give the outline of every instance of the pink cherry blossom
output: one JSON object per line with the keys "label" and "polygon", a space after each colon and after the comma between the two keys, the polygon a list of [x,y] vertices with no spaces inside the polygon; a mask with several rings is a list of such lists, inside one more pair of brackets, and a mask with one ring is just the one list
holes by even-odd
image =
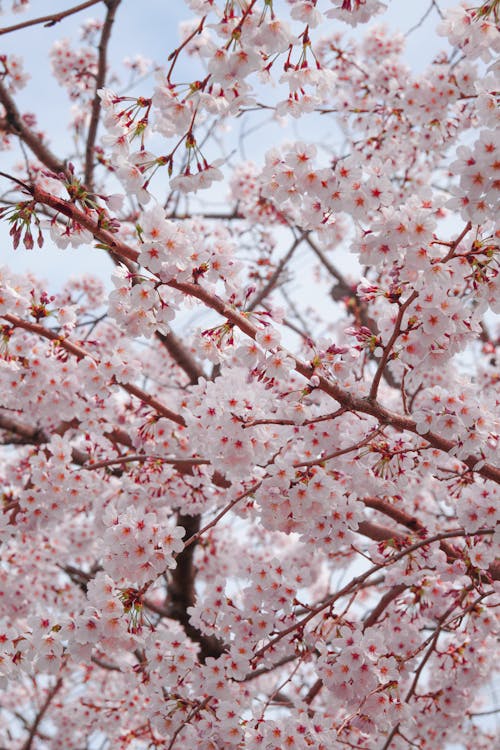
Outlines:
{"label": "pink cherry blossom", "polygon": [[[0,223],[5,227],[0,282],[0,688],[0,746],[14,750],[117,748],[121,750],[277,750],[494,748],[494,681],[498,652],[498,582],[500,578],[498,311],[500,296],[498,202],[498,2],[424,9],[415,28],[396,31],[386,2],[360,0],[185,0],[186,18],[174,40],[170,4],[158,11],[164,48],[160,60],[149,60],[156,43],[150,23],[130,35],[125,2],[83,3],[48,16],[7,17],[26,2],[5,3],[1,30],[17,53],[0,55],[0,146],[5,152],[0,195]],[[50,35],[49,64],[23,61],[28,34]],[[49,69],[73,105],[68,115],[50,89],[30,90]],[[67,282],[50,263],[47,245],[76,268]],[[417,72],[406,46],[423,35]],[[46,282],[36,277],[37,263],[44,263]],[[75,271],[86,258],[92,275]],[[29,260],[28,273],[9,267]],[[41,131],[57,118],[60,130]]]}

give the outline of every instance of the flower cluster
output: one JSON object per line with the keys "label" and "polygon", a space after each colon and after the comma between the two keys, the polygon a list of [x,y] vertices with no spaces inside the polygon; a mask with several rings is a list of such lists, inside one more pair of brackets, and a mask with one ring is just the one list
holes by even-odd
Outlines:
{"label": "flower cluster", "polygon": [[185,532],[182,527],[172,525],[169,521],[161,521],[156,512],[140,514],[134,506],[130,506],[118,514],[112,506],[106,512],[103,521],[106,528],[101,541],[104,570],[116,581],[125,579],[139,586],[151,581],[176,564],[173,555],[180,552],[183,547],[182,538]]}
{"label": "flower cluster", "polygon": [[[464,4],[447,9],[444,20],[438,27],[438,32],[447,37],[451,44],[460,48],[467,58],[472,59],[479,58],[488,63],[500,50],[500,46],[496,22],[498,13],[497,4],[493,3],[484,3],[478,8],[467,8]],[[490,15],[487,13],[491,5]]]}
{"label": "flower cluster", "polygon": [[91,245],[103,255],[96,278],[81,276],[62,284],[0,269],[0,688],[0,747],[198,750],[312,750],[495,747],[489,720],[498,635],[500,514],[498,332],[494,313],[499,311],[498,140],[498,1],[443,11],[433,2],[410,36],[439,25],[444,49],[417,73],[405,61],[405,36],[377,25],[351,39],[349,29],[382,14],[387,4],[370,0],[185,0],[195,17],[181,24],[178,41],[158,66],[112,37],[129,10],[117,0],[81,4],[54,16],[5,24],[4,33],[63,20],[68,29],[90,4],[98,17],[83,21],[78,44],[57,40],[50,55],[56,81],[71,97],[70,149],[38,132],[37,118],[18,109],[18,90],[27,78],[17,55],[0,55],[0,142],[12,150],[12,174],[1,171],[0,215],[15,253],[50,244],[83,255]]}
{"label": "flower cluster", "polygon": [[365,23],[370,20],[373,16],[381,12],[387,7],[385,3],[379,2],[379,0],[331,0],[332,4],[336,5],[337,7],[328,11],[326,15],[329,17],[341,20],[353,26],[357,26],[360,23]]}
{"label": "flower cluster", "polygon": [[67,89],[70,98],[76,100],[92,91],[93,84],[97,70],[97,56],[95,50],[90,46],[74,49],[69,40],[63,40],[55,43],[50,54],[53,74],[58,82]]}

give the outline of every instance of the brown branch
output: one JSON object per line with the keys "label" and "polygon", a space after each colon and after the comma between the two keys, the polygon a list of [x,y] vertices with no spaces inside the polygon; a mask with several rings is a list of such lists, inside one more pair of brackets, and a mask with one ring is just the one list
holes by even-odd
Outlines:
{"label": "brown branch", "polygon": [[125,259],[137,263],[139,255],[138,251],[118,239],[115,234],[102,228],[98,223],[93,212],[84,212],[68,201],[56,197],[44,190],[38,185],[34,185],[29,189],[34,200],[51,208],[69,218],[92,233],[95,239],[99,240],[101,245],[105,245],[108,250],[116,254],[121,259]]}
{"label": "brown branch", "polygon": [[[313,365],[303,362],[291,353],[295,363],[295,370],[309,380],[315,373],[319,379],[317,387],[329,395],[342,406],[351,411],[370,414],[382,424],[387,424],[398,430],[411,432],[423,438],[432,446],[448,454],[455,446],[453,442],[442,437],[436,433],[428,432],[422,436],[418,431],[415,421],[406,416],[398,414],[387,409],[380,404],[367,398],[357,396],[324,376],[317,374]],[[258,329],[250,322],[246,316],[233,308],[216,295],[206,290],[197,283],[170,281],[168,285],[200,300],[254,340]],[[495,482],[500,484],[500,468],[484,463],[479,469],[474,468],[480,459],[475,456],[469,456],[459,460],[472,470]]]}
{"label": "brown branch", "polygon": [[[50,441],[50,437],[43,430],[35,427],[27,426],[0,411],[0,428],[18,438],[10,440],[8,444],[19,444],[42,445]],[[74,463],[84,469],[90,470],[123,463],[132,460],[138,460],[138,456],[124,456],[100,462],[99,465],[90,464],[91,456],[83,451],[73,448],[71,458]],[[209,463],[204,459],[177,459],[173,460],[160,458],[165,463],[172,463],[174,469],[181,474],[192,476],[194,466]],[[121,428],[112,427],[107,431],[103,431],[103,436],[113,444],[117,443],[129,448],[133,447],[132,440],[128,434]],[[68,422],[61,423],[51,434],[64,435],[68,429],[78,429],[80,422],[75,419]],[[226,489],[231,485],[220,472],[215,471],[212,477],[212,481],[216,486]],[[160,459],[146,455],[145,459],[160,460]],[[114,473],[119,477],[122,472],[118,468]]]}
{"label": "brown branch", "polygon": [[[177,620],[183,627],[187,636],[200,645],[199,659],[202,664],[209,657],[218,657],[227,649],[223,641],[214,636],[207,636],[191,624],[188,609],[195,605],[196,599],[195,581],[196,569],[193,560],[196,544],[191,544],[186,546],[176,558],[177,565],[168,582],[168,597],[166,606],[169,617]],[[201,516],[184,514],[180,513],[177,517],[177,521],[185,530],[190,540],[197,541],[200,535]]]}
{"label": "brown branch", "polygon": [[368,520],[364,520],[359,522],[356,532],[374,541],[379,542],[386,541],[392,539],[397,542],[403,543],[407,536],[395,530],[391,527],[376,523]]}
{"label": "brown branch", "polygon": [[156,336],[161,343],[165,346],[170,355],[189,378],[190,384],[196,384],[201,377],[205,377],[204,371],[195,359],[174,333],[169,331],[166,335],[156,331]]}
{"label": "brown branch", "polygon": [[250,421],[242,423],[242,428],[244,429],[260,425],[268,425],[272,424],[298,427],[302,427],[318,423],[325,421],[332,420],[345,413],[345,409],[341,408],[333,412],[329,413],[297,422],[296,420],[283,418],[273,419],[264,418],[260,419],[254,419]]}
{"label": "brown branch", "polygon": [[255,668],[244,677],[240,682],[247,682],[252,681],[265,674],[272,672],[281,666],[283,666],[299,658],[299,654],[294,653],[292,654],[288,654],[275,662],[259,668]]}
{"label": "brown branch", "polygon": [[296,238],[288,251],[278,263],[275,270],[263,288],[256,294],[247,307],[247,311],[253,311],[271,292],[277,284],[284,269],[298,247],[306,236],[306,232],[302,232],[299,237]]}
{"label": "brown branch", "polygon": [[378,365],[377,370],[373,379],[369,394],[369,400],[375,400],[376,398],[381,378],[385,371],[385,368],[391,354],[394,345],[398,337],[401,333],[401,325],[404,314],[413,301],[418,297],[418,292],[414,291],[404,303],[400,304],[398,314],[395,323],[393,332],[383,351],[383,354]]}
{"label": "brown branch", "polygon": [[16,437],[15,442],[29,443],[29,444],[46,442],[45,436],[40,437],[42,431],[27,426],[20,423],[7,414],[0,412],[0,429],[2,429]]}
{"label": "brown branch", "polygon": [[[424,525],[415,517],[389,505],[383,500],[376,498],[366,498],[362,500],[367,507],[375,508],[397,522],[405,526],[422,537],[427,535],[427,531]],[[404,543],[405,535],[388,526],[384,526],[370,521],[361,521],[356,532],[375,541],[382,541],[393,539],[399,543]],[[474,579],[478,579],[483,582],[489,580],[500,580],[500,558],[491,563],[485,572],[468,569],[468,575]],[[442,540],[439,547],[445,554],[449,563],[459,559],[463,560],[463,551]]]}
{"label": "brown branch", "polygon": [[407,588],[407,584],[397,584],[389,589],[381,598],[378,603],[363,622],[363,632],[367,629],[375,624],[380,616],[391,602],[396,598]]}
{"label": "brown branch", "polygon": [[351,594],[373,574],[397,562],[401,559],[419,549],[440,540],[451,538],[490,535],[494,534],[494,529],[480,529],[470,534],[466,533],[463,528],[440,533],[419,541],[392,555],[383,561],[374,565],[362,574],[355,577],[347,584],[334,594],[316,606],[311,608],[307,615],[278,633],[254,653],[253,660],[256,661],[285,637],[295,631],[303,631],[306,624],[324,610],[332,607],[338,599]]}
{"label": "brown branch", "polygon": [[87,1],[67,10],[54,13],[46,16],[28,20],[8,27],[0,28],[0,35],[2,35],[35,25],[43,24],[47,27],[51,27],[58,23],[64,18],[76,13],[89,7],[103,1],[104,0],[85,0]]}
{"label": "brown branch", "polygon": [[140,463],[155,462],[174,466],[175,467],[190,468],[197,465],[205,465],[210,463],[208,460],[200,458],[185,459],[169,458],[148,454],[129,454],[115,458],[104,460],[94,463],[89,463],[81,466],[84,469],[90,471],[122,464],[136,462]]}
{"label": "brown branch", "polygon": [[[200,645],[200,661],[204,662],[208,656],[219,657],[225,650],[225,644],[214,636],[207,636],[190,624],[187,608],[195,604],[194,578],[196,569],[192,564],[191,556],[194,550],[194,546],[188,555],[177,555],[177,565],[185,568],[178,580],[182,585],[177,588],[175,579],[168,581],[168,599],[165,606],[159,606],[145,597],[142,601],[144,608],[162,617],[166,617],[177,621],[182,625],[187,636]],[[97,567],[90,574],[71,565],[58,566],[83,592],[87,591],[88,583],[92,580],[94,574],[103,568]],[[189,519],[193,519],[196,525],[196,517],[179,515],[179,519],[184,519],[184,528],[189,532],[194,530],[195,526],[189,526]]]}
{"label": "brown branch", "polygon": [[486,710],[488,711],[476,712],[468,712],[468,716],[470,717],[487,716],[496,714],[500,712],[500,708],[495,708],[497,709]]}
{"label": "brown branch", "polygon": [[103,669],[109,671],[113,671],[122,672],[122,668],[115,664],[105,661],[98,657],[94,655],[91,656],[91,661],[98,666]]}
{"label": "brown branch", "polygon": [[340,449],[324,456],[307,461],[293,464],[295,468],[302,467],[311,467],[317,465],[321,465],[332,459],[345,455],[362,447],[371,442],[380,431],[378,428],[377,430],[371,431],[367,436],[357,443],[343,449]]}
{"label": "brown branch", "polygon": [[310,705],[314,699],[319,693],[323,686],[323,680],[319,677],[309,690],[307,694],[304,699],[304,702],[308,705]]}
{"label": "brown branch", "polygon": [[205,708],[206,708],[212,699],[211,694],[202,701],[197,704],[190,712],[184,721],[176,729],[173,734],[170,742],[166,750],[173,750],[177,739],[179,735],[183,730],[190,722],[194,718]]}
{"label": "brown branch", "polygon": [[202,528],[198,530],[187,538],[184,548],[185,549],[198,542],[201,537],[210,529],[214,527],[235,505],[256,491],[260,486],[262,482],[258,481],[227,504],[216,516],[213,520],[208,523]]}
{"label": "brown branch", "polygon": [[[326,393],[343,407],[348,410],[372,415],[381,424],[387,424],[397,430],[410,432],[423,438],[431,445],[446,453],[450,453],[456,446],[454,442],[430,431],[421,436],[417,428],[416,422],[409,417],[391,411],[375,401],[358,396],[322,375],[318,375],[313,364],[304,362],[290,353],[295,363],[295,370],[308,380],[315,374],[319,379],[318,388]],[[69,202],[56,198],[35,185],[32,189],[33,198],[37,201],[44,203],[69,216],[86,228],[98,239],[117,255],[137,262],[138,252],[117,238],[110,232],[101,228],[92,216],[81,211]],[[216,311],[231,324],[254,340],[258,330],[245,314],[236,310],[215,294],[207,290],[197,283],[171,280],[167,285],[201,301],[208,307]],[[500,468],[483,462],[481,457],[470,455],[459,460],[465,465],[485,478],[500,484]],[[475,467],[481,461],[480,468]]]}
{"label": "brown branch", "polygon": [[[26,193],[30,194],[31,190],[29,185],[22,181],[12,175],[2,171],[0,171],[0,175],[8,179],[16,184]],[[17,203],[13,203],[13,205],[17,205]]]}
{"label": "brown branch", "polygon": [[141,401],[149,406],[162,416],[174,422],[183,427],[185,426],[185,422],[184,418],[168,408],[157,399],[143,390],[133,384],[116,381],[117,384],[130,394],[135,396]]}
{"label": "brown branch", "polygon": [[30,729],[28,737],[22,746],[21,750],[31,750],[35,738],[40,724],[44,717],[53,699],[62,686],[64,681],[59,677],[53,687],[48,692],[45,700],[38,712]]}
{"label": "brown branch", "polygon": [[[414,533],[427,534],[427,530],[424,524],[415,516],[410,514],[380,498],[372,497],[366,497],[361,500],[365,506],[376,510],[400,524],[404,526]],[[442,541],[440,545],[442,550],[446,555],[449,562],[460,558],[460,552],[447,542]],[[495,569],[491,568],[492,572]]]}
{"label": "brown branch", "polygon": [[[458,602],[454,602],[437,621],[436,630],[428,640],[422,644],[421,648],[428,644],[428,648],[421,661],[415,671],[415,675],[411,685],[404,699],[407,704],[415,693],[418,682],[425,666],[432,654],[436,646],[439,637],[444,627],[448,625],[458,618],[462,618],[467,612],[473,610],[483,598],[491,595],[494,591],[490,591],[482,594],[471,604],[448,621],[448,617],[458,605]],[[400,723],[398,722],[393,728],[383,746],[382,750],[388,750],[394,738],[399,732]]]}
{"label": "brown branch", "polygon": [[436,0],[431,0],[430,4],[428,8],[417,23],[405,32],[404,36],[407,37],[421,26],[434,8],[436,9],[438,14],[441,19],[444,17],[442,12],[436,2]]}
{"label": "brown branch", "polygon": [[36,334],[55,343],[73,355],[79,360],[88,357],[95,361],[97,360],[80,346],[72,342],[67,338],[61,338],[59,333],[46,328],[38,323],[27,321],[15,315],[8,313],[4,313],[0,316],[14,326]]}
{"label": "brown branch", "polygon": [[172,53],[170,53],[167,59],[171,64],[169,69],[167,73],[166,79],[169,83],[174,68],[180,54],[182,50],[194,37],[202,32],[203,28],[206,18],[206,16],[203,16],[200,21],[198,25],[182,42]]}
{"label": "brown branch", "polygon": [[[0,412],[0,428],[17,436],[28,444],[39,445],[49,442],[50,438],[42,429],[25,425],[9,416],[4,413]],[[132,447],[132,441],[129,435],[121,428],[112,428],[108,431],[103,432],[103,436],[113,443],[118,443],[127,447]],[[59,426],[53,430],[51,434],[56,434],[62,436],[70,429],[78,429],[80,422],[74,418],[73,420],[61,422]],[[81,465],[89,461],[90,456],[82,451],[75,449],[72,454],[72,459],[76,464]]]}
{"label": "brown branch", "polygon": [[[56,345],[77,357],[78,360],[88,357],[97,362],[96,358],[80,346],[72,342],[67,338],[60,338],[59,334],[37,323],[32,323],[9,313],[6,313],[1,316],[14,326],[19,327],[34,333],[41,337],[54,342]],[[134,384],[121,382],[113,378],[113,382],[124,390],[152,408],[159,414],[181,426],[185,426],[185,421],[183,417],[172,411],[153,396],[147,393]]]}
{"label": "brown branch", "polygon": [[[356,301],[356,315],[361,325],[363,325],[373,332],[378,333],[378,326],[376,322],[368,313],[368,307],[359,297],[356,292],[346,279],[332,264],[310,235],[306,235],[305,240],[323,265],[334,279],[338,282],[332,289],[331,294],[334,301],[338,302],[345,298],[351,299]],[[394,388],[399,388],[399,384],[395,379],[390,371],[383,369],[383,376],[387,383]],[[371,354],[371,358],[376,361],[378,358]]]}
{"label": "brown branch", "polygon": [[196,569],[193,560],[195,549],[200,539],[206,532],[217,524],[236,504],[256,490],[262,482],[259,482],[235,498],[222,509],[213,520],[201,528],[201,518],[199,514],[195,516],[180,513],[177,518],[179,525],[183,526],[186,532],[187,539],[183,549],[176,557],[176,568],[172,571],[168,585],[168,596],[166,608],[169,617],[176,619],[182,624],[187,635],[200,645],[199,659],[203,664],[207,657],[219,657],[226,649],[225,643],[214,636],[206,636],[191,624],[188,609],[196,603],[195,578]]}
{"label": "brown branch", "polygon": [[[192,541],[189,545],[185,545],[182,551],[176,556],[176,567],[171,571],[168,586],[168,596],[167,605],[172,614],[181,622],[187,635],[200,646],[199,658],[203,664],[208,657],[218,657],[224,652],[225,647],[222,641],[214,636],[207,636],[191,625],[188,609],[196,604],[196,591],[195,586],[196,568],[194,562],[194,556],[201,525],[201,514],[195,514],[177,513],[177,524],[185,529],[186,535]],[[156,336],[167,350],[170,355],[187,375],[191,384],[196,384],[204,374],[202,369],[176,336],[171,332],[164,334],[156,332]],[[192,473],[194,469],[185,463],[174,465],[177,470]],[[217,484],[226,484],[224,477],[216,471],[212,480]]]}
{"label": "brown branch", "polygon": [[379,511],[393,520],[409,529],[413,532],[418,532],[426,529],[423,524],[414,516],[407,513],[398,507],[390,504],[386,501],[376,497],[365,497],[361,499],[365,506]]}
{"label": "brown branch", "polygon": [[93,189],[94,150],[101,108],[101,99],[98,92],[105,85],[107,61],[107,51],[116,12],[121,0],[104,0],[107,10],[106,17],[102,28],[101,35],[98,47],[98,66],[91,111],[89,127],[87,137],[85,153],[84,183],[91,193]]}
{"label": "brown branch", "polygon": [[472,224],[471,221],[468,221],[461,233],[454,241],[450,243],[449,250],[445,257],[441,259],[436,259],[436,262],[443,263],[447,262],[455,256],[455,251],[461,242],[472,228]]}

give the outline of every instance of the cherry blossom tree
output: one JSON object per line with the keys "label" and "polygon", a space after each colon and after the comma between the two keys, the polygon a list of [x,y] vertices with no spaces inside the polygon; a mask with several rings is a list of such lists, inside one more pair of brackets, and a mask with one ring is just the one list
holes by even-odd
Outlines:
{"label": "cherry blossom tree", "polygon": [[[4,16],[0,35],[23,35],[28,27],[58,26],[61,36],[50,52],[51,72],[72,103],[67,154],[43,130],[44,112],[25,112],[17,95],[30,75],[20,55],[0,54],[1,218],[11,236],[0,272],[2,513],[0,517],[0,747],[14,750],[199,749],[297,750],[491,748],[495,745],[493,691],[500,580],[498,487],[499,397],[496,320],[499,305],[498,0],[443,11],[435,0],[421,9],[436,24],[443,51],[418,75],[404,63],[405,36],[387,32],[376,17],[386,6],[377,0],[188,0],[178,43],[157,66],[134,51],[116,71],[110,63],[109,40],[119,35],[125,0],[89,0],[44,17]],[[52,242],[65,253],[103,258],[103,273],[74,277],[61,286],[9,270],[12,253],[43,254]],[[287,120],[309,137],[273,138],[266,131]],[[64,25],[79,19],[82,39],[65,38]],[[27,2],[16,0],[2,10],[23,10]]]}

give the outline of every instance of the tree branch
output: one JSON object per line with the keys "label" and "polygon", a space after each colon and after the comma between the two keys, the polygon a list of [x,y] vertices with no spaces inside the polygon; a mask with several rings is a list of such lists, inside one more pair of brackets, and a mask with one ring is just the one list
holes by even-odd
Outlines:
{"label": "tree branch", "polygon": [[[334,594],[316,606],[311,608],[304,617],[273,636],[270,640],[254,653],[253,660],[256,661],[278,642],[295,631],[303,631],[306,624],[324,610],[332,607],[337,600],[356,591],[359,585],[364,583],[371,575],[397,562],[404,557],[421,548],[443,539],[455,538],[467,535],[463,528],[440,533],[419,541],[392,555],[380,563],[375,564],[362,574],[355,577],[347,584]],[[494,529],[479,529],[468,536],[477,536],[490,535],[494,534]]]}
{"label": "tree branch", "polygon": [[[450,453],[456,446],[454,442],[430,431],[423,435],[419,433],[416,422],[409,417],[390,411],[377,402],[364,397],[360,397],[324,376],[318,374],[312,364],[304,362],[292,354],[287,352],[295,361],[295,370],[309,380],[313,375],[317,375],[319,381],[317,387],[348,410],[372,415],[380,424],[387,424],[398,430],[410,432],[423,438],[431,445],[446,453]],[[101,228],[93,217],[80,210],[73,204],[55,197],[35,185],[32,189],[32,196],[36,201],[48,205],[73,219],[89,230],[99,241],[103,243],[118,256],[137,262],[139,255],[138,251],[121,241],[112,233]],[[236,310],[215,294],[207,290],[197,283],[171,280],[166,285],[197,299],[216,312],[251,338],[255,340],[258,330],[245,314]],[[469,468],[485,478],[500,484],[500,468],[484,462],[482,457],[470,455],[459,460]]]}
{"label": "tree branch", "polygon": [[22,746],[21,750],[31,750],[35,738],[40,724],[44,717],[53,699],[62,686],[64,681],[59,677],[53,687],[48,692],[45,700],[38,712],[30,729],[28,737]]}
{"label": "tree branch", "polygon": [[394,345],[401,332],[401,326],[402,320],[406,311],[411,304],[418,296],[418,292],[414,291],[404,303],[400,304],[398,313],[394,327],[393,333],[384,348],[382,356],[380,360],[370,388],[369,399],[376,400],[378,389],[380,382]]}
{"label": "tree branch", "polygon": [[306,236],[306,232],[302,232],[299,237],[296,237],[290,248],[277,265],[276,269],[262,289],[254,296],[247,307],[247,311],[253,311],[271,292],[277,284],[282,273],[287,264],[292,257],[297,248]]}
{"label": "tree branch", "polygon": [[98,49],[98,66],[94,92],[94,97],[92,103],[89,127],[87,137],[85,153],[84,183],[91,193],[93,189],[94,149],[98,126],[101,107],[101,100],[98,92],[105,85],[107,61],[107,49],[116,12],[121,0],[104,0],[107,7],[107,13],[101,33]]}
{"label": "tree branch", "polygon": [[396,598],[407,588],[407,584],[398,584],[391,587],[381,598],[378,603],[363,622],[363,632],[374,625],[390,603]]}
{"label": "tree branch", "polygon": [[32,19],[7,27],[0,28],[0,36],[9,33],[38,24],[43,24],[47,27],[53,26],[61,21],[62,19],[94,5],[105,0],[86,0],[86,1],[72,8],[45,16]]}
{"label": "tree branch", "polygon": [[[357,305],[356,312],[360,324],[365,326],[372,332],[378,333],[378,326],[376,322],[368,313],[367,305],[360,299],[355,290],[349,283],[345,277],[336,269],[309,234],[307,234],[305,240],[323,265],[332,277],[336,279],[337,283],[331,290],[331,295],[334,300],[338,302],[345,298],[355,300]],[[399,388],[399,384],[395,379],[389,370],[382,368],[383,377],[390,387]],[[378,357],[370,355],[376,362]]]}
{"label": "tree branch", "polygon": [[165,347],[171,356],[188,377],[191,384],[196,384],[201,377],[205,377],[205,373],[200,365],[181,342],[179,338],[170,330],[166,335],[157,331],[156,336]]}
{"label": "tree branch", "polygon": [[196,570],[193,559],[197,541],[199,537],[201,519],[200,515],[191,515],[179,513],[177,517],[177,523],[183,526],[189,539],[195,542],[185,546],[181,553],[176,556],[176,567],[173,571],[168,582],[168,597],[166,607],[169,616],[181,623],[188,637],[200,645],[199,659],[202,664],[209,657],[219,657],[226,649],[224,642],[214,636],[208,636],[204,634],[191,624],[188,609],[196,604],[195,578]]}
{"label": "tree branch", "polygon": [[[78,360],[88,357],[96,361],[93,356],[79,345],[72,342],[67,338],[61,338],[59,333],[46,328],[42,325],[21,319],[17,316],[7,313],[0,316],[16,327],[22,328],[50,341],[54,342],[61,348],[75,356]],[[169,409],[156,398],[134,384],[120,382],[115,379],[114,383],[130,394],[139,399],[142,403],[146,404],[156,411],[157,413],[181,426],[186,426],[183,417]]]}

